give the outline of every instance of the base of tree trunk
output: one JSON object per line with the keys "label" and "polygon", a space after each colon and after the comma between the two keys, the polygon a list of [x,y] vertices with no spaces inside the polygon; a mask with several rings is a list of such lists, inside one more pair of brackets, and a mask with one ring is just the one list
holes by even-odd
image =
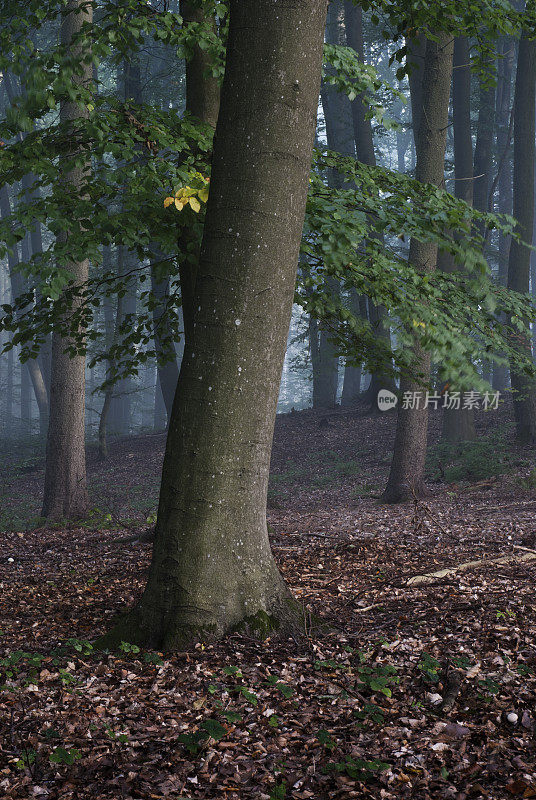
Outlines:
{"label": "base of tree trunk", "polygon": [[394,394],[398,394],[398,388],[393,378],[377,376],[379,377],[373,376],[370,384],[366,391],[361,396],[362,401],[370,405],[372,411],[379,411],[378,402],[377,404],[378,393],[382,390],[387,390]]}
{"label": "base of tree trunk", "polygon": [[423,498],[429,495],[429,491],[423,481],[410,486],[406,483],[391,485],[388,484],[380,498],[383,503],[393,504],[407,502],[411,500]]}
{"label": "base of tree trunk", "polygon": [[[257,612],[237,620],[230,620],[214,615],[214,619],[192,622],[192,609],[185,609],[182,620],[180,611],[174,610],[172,619],[167,620],[150,605],[143,596],[138,605],[116,620],[113,629],[95,641],[95,648],[103,650],[115,650],[123,642],[163,652],[188,649],[197,643],[215,641],[235,632],[243,633],[255,639],[263,640],[275,634],[280,636],[304,634],[311,625],[302,608],[283,582],[280,596],[267,607],[260,607]],[[148,624],[148,619],[152,620],[152,625]]]}

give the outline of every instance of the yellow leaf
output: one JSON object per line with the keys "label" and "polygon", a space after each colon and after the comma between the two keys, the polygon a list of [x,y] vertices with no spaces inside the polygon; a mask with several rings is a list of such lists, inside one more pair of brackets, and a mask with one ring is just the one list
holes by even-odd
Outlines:
{"label": "yellow leaf", "polygon": [[174,198],[172,197],[166,197],[164,201],[164,207],[166,208],[171,205],[174,201]]}
{"label": "yellow leaf", "polygon": [[209,190],[208,188],[204,188],[200,190],[199,189],[198,196],[201,201],[205,203],[208,201]]}
{"label": "yellow leaf", "polygon": [[182,211],[182,210],[186,204],[187,206],[188,201],[184,199],[175,199],[175,205],[177,209],[177,210]]}
{"label": "yellow leaf", "polygon": [[190,197],[189,202],[192,209],[197,214],[200,210],[201,206],[198,200],[194,197]]}
{"label": "yellow leaf", "polygon": [[177,199],[181,199],[184,195],[185,194],[185,190],[184,187],[180,189],[175,193],[175,198]]}

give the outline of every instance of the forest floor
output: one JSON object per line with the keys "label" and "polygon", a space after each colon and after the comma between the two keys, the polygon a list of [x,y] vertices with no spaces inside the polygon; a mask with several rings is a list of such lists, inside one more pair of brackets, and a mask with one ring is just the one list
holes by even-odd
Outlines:
{"label": "forest floor", "polygon": [[[165,436],[147,435],[115,443],[105,465],[88,455],[94,511],[84,525],[69,529],[44,527],[37,517],[43,473],[39,461],[12,458],[2,476],[0,582],[0,797],[13,798],[87,799],[209,798],[247,800],[394,798],[536,798],[536,561],[492,563],[491,559],[536,551],[534,450],[506,447],[512,433],[507,410],[479,415],[480,442],[461,455],[438,444],[440,413],[432,415],[429,468],[431,494],[423,501],[388,507],[377,500],[388,472],[395,418],[390,414],[371,416],[362,409],[331,414],[324,428],[317,413],[306,411],[278,417],[269,498],[269,525],[274,552],[283,574],[306,610],[326,618],[338,628],[324,633],[313,625],[303,639],[256,641],[236,634],[224,642],[173,655],[143,652],[125,642],[119,654],[94,653],[89,643],[108,626],[112,617],[133,602],[144,584],[151,546],[118,544],[117,539],[153,523]],[[482,565],[423,583],[411,583],[411,577],[482,558]]]}

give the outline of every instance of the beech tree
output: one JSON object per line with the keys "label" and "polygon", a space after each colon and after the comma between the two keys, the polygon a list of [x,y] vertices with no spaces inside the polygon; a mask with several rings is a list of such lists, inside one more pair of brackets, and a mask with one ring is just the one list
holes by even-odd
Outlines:
{"label": "beech tree", "polygon": [[[46,466],[42,515],[46,517],[61,519],[83,516],[87,512],[88,501],[86,482],[85,435],[85,355],[68,353],[68,347],[75,343],[60,332],[54,332],[52,345],[50,411],[46,452]],[[92,60],[86,45],[80,45],[79,37],[84,26],[92,22],[93,7],[84,0],[69,0],[63,15],[61,25],[61,41],[65,48],[71,48],[71,68],[73,85],[88,85],[92,80]],[[74,195],[84,195],[89,167],[89,155],[80,150],[76,142],[76,120],[89,116],[88,108],[66,98],[61,105],[60,117],[64,125],[68,151],[66,155],[67,166],[63,182]],[[76,285],[87,283],[89,272],[89,259],[82,259],[69,262],[68,267]],[[67,244],[70,232],[69,228],[60,238]],[[76,220],[70,223],[74,230],[81,224]]]}
{"label": "beech tree", "polygon": [[[444,179],[444,163],[453,54],[453,37],[449,34],[442,33],[437,35],[437,40],[427,39],[422,78],[422,105],[416,142],[416,178],[422,182],[440,186]],[[428,423],[428,410],[422,401],[423,391],[428,387],[430,374],[430,354],[423,350],[417,341],[414,347],[415,362],[419,376],[402,376],[400,387],[401,393],[418,393],[421,397],[420,407],[399,407],[392,462],[387,485],[382,498],[388,502],[397,502],[423,493]],[[436,266],[437,248],[433,243],[419,241],[413,238],[410,245],[409,261],[423,273],[433,272]]]}
{"label": "beech tree", "polygon": [[265,629],[290,620],[298,613],[271,554],[266,525],[267,482],[276,405],[292,306],[306,198],[318,98],[326,0],[255,0],[231,0],[227,62],[215,139],[211,185],[198,271],[195,282],[192,336],[187,340],[169,429],[153,555],[147,586],[138,605],[100,642],[105,646],[122,639],[167,649],[179,647],[200,636],[218,636],[239,625]]}
{"label": "beech tree", "polygon": [[[473,150],[471,134],[471,66],[469,41],[466,36],[454,38],[452,93],[453,126],[454,140],[454,195],[473,206]],[[446,407],[444,411],[442,436],[449,442],[468,441],[476,438],[473,409],[462,407],[458,409]],[[447,271],[454,271],[459,267],[451,256],[439,253],[438,266]],[[466,390],[472,388],[452,385],[451,389]]]}
{"label": "beech tree", "polygon": [[[508,288],[525,293],[529,292],[530,260],[530,246],[532,242],[534,219],[535,121],[536,79],[536,41],[530,38],[525,30],[520,39],[514,103],[514,151],[513,212],[522,241],[512,240],[510,247],[508,267]],[[532,443],[536,442],[536,387],[533,379],[527,378],[513,362],[510,366],[517,436],[520,441]],[[531,354],[531,339],[515,325],[516,320],[511,320],[512,335],[518,342],[519,349]]]}

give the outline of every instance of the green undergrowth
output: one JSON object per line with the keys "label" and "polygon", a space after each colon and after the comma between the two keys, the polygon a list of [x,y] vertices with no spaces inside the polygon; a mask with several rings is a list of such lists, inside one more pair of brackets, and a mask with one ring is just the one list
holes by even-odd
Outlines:
{"label": "green undergrowth", "polygon": [[512,472],[522,464],[510,444],[512,440],[512,431],[502,428],[486,436],[480,436],[474,441],[454,443],[441,441],[429,449],[427,457],[427,472],[430,479],[437,482],[442,481],[447,483],[476,482]]}
{"label": "green undergrowth", "polygon": [[[113,706],[133,687],[137,701],[143,703],[144,692],[164,691],[167,679],[171,702],[175,691],[174,670],[190,670],[192,681],[186,709],[181,712],[175,733],[169,743],[197,769],[201,767],[210,751],[227,742],[230,758],[242,758],[244,745],[250,733],[277,747],[280,737],[292,737],[294,729],[303,736],[301,713],[308,707],[307,745],[315,757],[316,768],[323,776],[337,775],[373,785],[384,772],[396,766],[385,748],[380,755],[373,743],[386,738],[381,729],[407,724],[407,718],[424,718],[430,730],[442,714],[430,701],[431,692],[437,692],[447,668],[466,672],[463,706],[472,709],[479,720],[482,713],[501,709],[500,695],[507,692],[515,679],[518,693],[529,692],[528,682],[534,682],[534,669],[521,660],[505,658],[502,667],[490,673],[472,658],[461,654],[447,663],[423,649],[399,654],[387,640],[369,643],[368,650],[339,645],[332,649],[319,642],[323,657],[299,657],[299,668],[257,655],[253,661],[234,661],[230,651],[216,660],[199,644],[187,667],[184,660],[174,663],[174,656],[146,650],[123,640],[115,653],[102,654],[88,640],[70,638],[49,652],[6,651],[0,661],[0,702],[8,702],[18,711],[10,748],[14,752],[9,768],[50,781],[59,768],[66,779],[72,771],[84,769],[84,762],[107,749],[117,768],[139,743],[131,718]],[[93,709],[93,694],[101,681],[109,701],[86,718],[87,738],[78,731],[75,742],[60,708],[66,695],[77,695]],[[293,773],[283,757],[273,762],[268,788],[272,799],[292,797],[289,781]],[[34,698],[38,693],[47,698],[47,704],[59,702],[57,712],[44,719],[27,709],[27,697]],[[361,742],[361,752],[352,749],[352,742]],[[27,728],[34,731],[30,737],[23,734]]]}

